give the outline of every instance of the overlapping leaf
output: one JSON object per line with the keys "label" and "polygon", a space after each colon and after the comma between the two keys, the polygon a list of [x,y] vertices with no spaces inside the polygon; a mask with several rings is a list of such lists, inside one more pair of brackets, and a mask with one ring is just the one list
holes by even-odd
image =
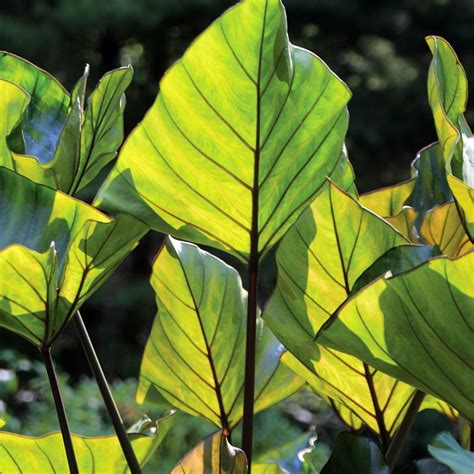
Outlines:
{"label": "overlapping leaf", "polygon": [[456,54],[447,41],[440,37],[430,36],[427,41],[433,56],[428,75],[428,94],[439,141],[443,151],[444,160],[449,174],[447,179],[458,204],[463,212],[466,228],[471,237],[474,238],[474,138],[464,117],[467,104],[467,88],[468,84],[465,72]]}
{"label": "overlapping leaf", "polygon": [[317,193],[326,175],[333,175],[340,168],[340,154],[348,120],[346,105],[351,93],[317,56],[289,43],[286,28],[286,16],[280,0],[244,0],[224,14],[197,39],[178,62],[174,64],[161,81],[159,95],[143,121],[131,135],[122,149],[119,160],[98,196],[97,205],[113,212],[125,212],[135,215],[155,229],[188,240],[226,250],[246,262],[249,257],[252,236],[258,236],[258,253],[263,254],[282,236]]}
{"label": "overlapping leaf", "polygon": [[473,244],[466,233],[456,206],[456,202],[450,202],[441,206],[437,206],[425,214],[420,230],[423,239],[429,244],[438,247],[443,254],[452,257],[460,255],[467,252],[473,248]]}
{"label": "overlapping leaf", "polygon": [[315,344],[313,338],[321,326],[336,309],[346,300],[354,285],[367,268],[394,246],[407,245],[407,240],[382,219],[366,209],[332,183],[314,201],[284,238],[277,252],[278,280],[276,289],[264,312],[264,318],[272,330],[292,354],[284,353],[283,361],[305,379],[317,392],[334,401],[345,421],[357,427],[363,422],[387,440],[397,427],[414,392],[413,388],[375,370],[356,358]]}
{"label": "overlapping leaf", "polygon": [[470,276],[474,269],[474,251],[452,260],[440,257],[431,260],[414,269],[390,278],[380,278],[363,289],[347,301],[321,332],[317,340],[329,348],[343,351],[357,357],[380,370],[448,402],[469,420],[474,419],[474,402],[472,394],[474,387],[473,351],[472,340],[474,324],[474,290]]}
{"label": "overlapping leaf", "polygon": [[173,469],[170,474],[190,474],[207,473],[212,474],[216,473],[229,474],[245,474],[247,471],[247,460],[244,452],[241,450],[232,446],[224,435],[222,431],[218,431],[207,438],[190,451],[186,455]]}
{"label": "overlapping leaf", "polygon": [[0,168],[0,187],[2,194],[0,205],[0,271],[2,275],[0,282],[0,325],[16,332],[38,346],[46,346],[51,343],[77,309],[108,277],[117,266],[136,245],[138,240],[146,232],[146,227],[131,217],[122,215],[112,220],[97,210],[58,191],[36,184],[5,168]]}
{"label": "overlapping leaf", "polygon": [[[73,194],[89,183],[108,162],[113,159],[123,139],[123,114],[125,103],[124,92],[132,80],[132,71],[130,67],[115,69],[104,76],[87,101],[87,110],[85,110],[85,93],[88,74],[88,66],[70,96],[53,77],[30,63],[8,53],[0,53],[0,78],[6,79],[20,86],[24,96],[31,98],[27,107],[15,107],[15,113],[19,119],[16,127],[8,132],[8,142],[11,151],[0,149],[0,165],[12,169],[36,182]],[[15,102],[12,98],[10,102],[3,101],[2,110],[13,109]]]}
{"label": "overlapping leaf", "polygon": [[364,194],[360,196],[360,203],[382,217],[394,226],[403,235],[412,241],[416,241],[412,231],[417,215],[416,211],[412,207],[406,206],[406,202],[413,192],[416,182],[414,178],[398,184],[375,190]]}
{"label": "overlapping leaf", "polygon": [[[178,408],[191,414],[205,418],[224,429],[230,430],[242,417],[247,296],[241,285],[239,274],[220,260],[192,245],[168,238],[155,262],[151,282],[156,292],[158,311],[145,351],[141,367],[137,399],[142,402],[150,388],[157,389],[171,403]],[[301,387],[302,381],[279,361],[281,347],[269,330],[262,326],[257,346],[256,374],[256,411],[261,410],[291,395]]]}
{"label": "overlapping leaf", "polygon": [[432,456],[440,462],[447,466],[449,466],[454,474],[470,474],[474,469],[474,453],[462,449],[450,433],[444,432],[438,434],[428,447],[428,450]]}
{"label": "overlapping leaf", "polygon": [[[9,473],[40,473],[44,474],[69,472],[68,465],[60,432],[37,437],[29,437],[0,431],[0,472]],[[116,436],[85,437],[73,434],[72,439],[79,469],[82,474],[105,473],[129,473],[128,467],[118,440]],[[158,446],[159,446],[173,423],[172,416],[166,416],[155,423],[153,434],[129,434],[131,444],[141,466],[145,465]]]}

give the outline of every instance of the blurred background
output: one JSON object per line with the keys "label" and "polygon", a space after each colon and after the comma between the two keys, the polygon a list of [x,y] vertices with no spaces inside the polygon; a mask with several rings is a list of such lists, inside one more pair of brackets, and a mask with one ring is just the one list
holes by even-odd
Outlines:
{"label": "blurred background", "polygon": [[[426,95],[426,78],[431,55],[423,37],[432,34],[444,36],[458,53],[469,78],[474,79],[474,1],[467,0],[286,0],[290,40],[295,44],[313,50],[348,84],[354,95],[348,106],[351,116],[347,144],[360,192],[397,182],[409,177],[409,166],[417,151],[436,139]],[[235,2],[231,0],[2,0],[0,4],[0,48],[19,55],[52,73],[69,89],[80,76],[86,62],[91,65],[90,88],[107,70],[132,63],[135,72],[134,80],[127,93],[125,120],[126,133],[130,132],[151,105],[159,89],[159,81],[166,69],[179,58],[190,43],[212,21]],[[143,348],[155,313],[154,297],[148,282],[151,261],[162,240],[161,235],[149,234],[111,279],[83,308],[83,315],[126,422],[131,424],[143,411],[158,417],[159,409],[152,407],[137,407],[134,403],[134,390]],[[40,434],[57,428],[42,366],[34,349],[20,339],[0,330],[0,415],[6,414],[8,430],[29,434]],[[61,378],[73,430],[82,434],[107,433],[111,430],[75,334],[69,329],[58,341],[53,353],[62,374]],[[283,405],[260,415],[257,420],[262,439],[275,445],[305,432],[315,424],[323,444],[330,445],[341,426],[321,401],[310,393],[301,393]],[[163,461],[149,472],[164,472],[200,437],[213,429],[184,415],[187,421],[177,426],[157,455]],[[436,432],[450,425],[441,415],[423,413],[419,418],[408,450],[420,451]],[[261,301],[262,305],[272,288],[275,276],[271,256],[265,265]],[[83,198],[90,201],[96,189],[90,188]],[[466,117],[472,124],[474,116],[469,112]],[[256,449],[270,448],[264,443]]]}

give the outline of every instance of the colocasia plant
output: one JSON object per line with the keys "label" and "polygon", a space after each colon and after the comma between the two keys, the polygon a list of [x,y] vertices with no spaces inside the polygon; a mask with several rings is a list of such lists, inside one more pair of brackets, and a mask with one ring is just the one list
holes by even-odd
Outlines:
{"label": "colocasia plant", "polygon": [[[164,75],[156,101],[123,145],[118,158],[91,206],[74,198],[114,158],[123,139],[124,92],[132,80],[131,67],[109,71],[86,98],[87,69],[69,94],[50,74],[9,53],[0,53],[0,326],[24,337],[39,349],[47,369],[61,431],[36,438],[0,432],[0,472],[139,472],[168,432],[173,436],[173,412],[156,421],[144,418],[126,432],[78,309],[107,279],[149,229],[168,235],[154,260],[151,277],[158,310],[143,354],[136,395],[139,404],[151,398],[214,424],[217,429],[178,462],[172,473],[289,473],[277,459],[252,458],[254,413],[279,403],[305,386],[329,403],[349,431],[341,434],[322,473],[391,473],[418,411],[428,408],[438,410],[454,422],[460,445],[450,433],[440,433],[428,448],[432,458],[414,461],[409,472],[474,473],[471,428],[474,417],[474,281],[474,139],[464,117],[467,101],[467,79],[457,56],[444,38],[427,37],[432,59],[428,75],[428,95],[438,140],[420,151],[412,165],[412,179],[359,196],[344,142],[348,124],[349,89],[317,55],[289,43],[285,12],[280,0],[244,0],[218,18]],[[51,347],[72,319],[116,430],[116,437],[84,437],[70,433],[51,356]],[[278,278],[272,297],[265,303],[259,295],[259,269],[264,258],[276,258]],[[309,447],[299,455],[297,472],[319,472]],[[211,253],[215,249],[239,259],[243,274]],[[241,424],[242,440],[233,434]]]}

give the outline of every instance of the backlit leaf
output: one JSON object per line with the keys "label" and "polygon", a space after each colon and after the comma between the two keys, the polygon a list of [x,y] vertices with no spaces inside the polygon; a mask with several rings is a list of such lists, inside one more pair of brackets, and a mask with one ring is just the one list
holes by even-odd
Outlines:
{"label": "backlit leaf", "polygon": [[95,209],[58,191],[36,184],[5,168],[0,168],[0,183],[3,195],[0,205],[0,272],[2,276],[0,283],[0,325],[21,335],[37,346],[48,346],[59,334],[70,318],[80,306],[107,278],[135,246],[146,230],[145,226],[129,216],[121,215],[113,220]]}
{"label": "backlit leaf", "polygon": [[243,451],[231,445],[221,431],[211,435],[186,454],[184,458],[172,469],[171,474],[245,474],[247,471],[247,460]]}
{"label": "backlit leaf", "polygon": [[[158,390],[174,406],[193,415],[205,418],[224,429],[232,429],[242,417],[247,293],[242,287],[240,277],[234,269],[215,257],[193,245],[168,238],[155,261],[151,281],[156,294],[158,312],[146,346],[140,373],[137,399],[141,404],[151,388]],[[288,397],[300,388],[303,382],[280,362],[281,346],[259,318],[259,332],[256,361],[256,412]]]}
{"label": "backlit leaf", "polygon": [[474,289],[470,276],[474,269],[474,251],[452,260],[441,257],[433,259],[412,270],[387,279],[382,277],[364,288],[347,301],[321,331],[317,340],[329,348],[346,352],[386,373],[448,402],[462,414],[472,421],[474,417],[474,403],[472,396],[474,385],[473,353],[472,336],[474,324]]}
{"label": "backlit leaf", "polygon": [[244,0],[226,12],[195,40],[184,56],[169,69],[160,83],[160,92],[155,103],[124,145],[117,163],[98,196],[97,204],[112,212],[126,212],[136,216],[157,230],[184,239],[225,250],[245,261],[250,257],[251,235],[258,238],[258,251],[261,256],[278,241],[318,192],[325,178],[339,172],[343,142],[348,120],[346,105],[350,97],[350,91],[317,56],[288,42],[285,12],[279,0]]}
{"label": "backlit leaf", "polygon": [[[69,472],[65,451],[60,433],[53,433],[37,437],[31,437],[5,432],[0,432],[0,471],[4,473],[35,473],[48,474]],[[129,470],[117,437],[111,436],[86,437],[73,434],[72,439],[79,469],[82,474],[105,473],[127,473]],[[150,435],[140,434],[129,434],[131,444],[141,466],[145,465],[153,453],[160,444],[172,425],[173,419],[170,415],[157,421],[154,427],[154,434]]]}

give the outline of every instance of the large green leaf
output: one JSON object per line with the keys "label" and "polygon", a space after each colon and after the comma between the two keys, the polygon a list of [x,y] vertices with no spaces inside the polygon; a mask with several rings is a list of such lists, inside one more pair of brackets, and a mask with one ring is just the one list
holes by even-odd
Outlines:
{"label": "large green leaf", "polygon": [[[407,246],[407,240],[385,221],[363,207],[331,182],[303,214],[282,241],[277,252],[278,278],[276,289],[264,312],[264,319],[272,330],[291,353],[284,353],[283,361],[310,384],[312,388],[325,397],[333,400],[345,421],[352,426],[358,427],[362,422],[387,439],[394,433],[414,392],[413,388],[371,368],[356,358],[315,344],[313,338],[321,326],[336,309],[346,300],[361,275],[388,250],[395,246]],[[383,266],[383,272],[391,269]]]}
{"label": "large green leaf", "polygon": [[[230,430],[242,418],[247,296],[237,272],[217,258],[201,250],[196,246],[168,238],[154,264],[151,282],[156,294],[158,311],[143,357],[136,400],[143,402],[150,388],[157,389],[174,406],[193,415],[205,418],[224,429]],[[280,362],[279,357],[282,349],[269,330],[260,324],[260,335],[257,345],[255,410],[261,410],[288,397],[300,388],[303,382]]]}
{"label": "large green leaf", "polygon": [[0,272],[2,276],[0,283],[0,325],[16,332],[38,346],[48,346],[58,335],[69,319],[80,306],[106,279],[135,246],[146,230],[145,226],[129,216],[121,215],[112,220],[97,210],[58,191],[36,184],[13,172],[0,167],[0,187],[3,196],[0,202]]}
{"label": "large green leaf", "polygon": [[[0,472],[9,474],[24,473],[39,473],[44,474],[69,472],[68,465],[60,432],[37,437],[31,437],[5,432],[0,432]],[[128,467],[118,440],[116,436],[85,437],[73,434],[72,439],[79,469],[81,474],[106,473],[129,473]],[[154,430],[149,434],[129,434],[133,449],[141,466],[145,465],[172,426],[173,418],[169,415],[154,423]]]}
{"label": "large green leaf", "polygon": [[468,233],[474,240],[474,201],[473,197],[474,189],[474,138],[464,117],[467,103],[467,90],[468,82],[463,68],[456,54],[447,41],[440,37],[430,36],[427,41],[433,56],[428,75],[428,94],[438,137],[443,151],[443,157],[449,174],[448,178],[449,184],[463,215]]}
{"label": "large green leaf", "polygon": [[252,251],[261,255],[280,239],[317,193],[326,175],[337,173],[340,166],[340,154],[348,121],[346,105],[350,97],[349,90],[316,55],[289,43],[286,28],[286,16],[280,0],[244,0],[225,13],[203,33],[165,75],[160,84],[160,92],[155,103],[124,145],[117,163],[98,196],[97,205],[113,212],[125,212],[135,215],[155,229],[184,239],[225,250],[245,261],[249,258],[252,237]]}
{"label": "large green leaf", "polygon": [[437,435],[430,445],[428,446],[428,450],[432,456],[440,462],[447,466],[449,466],[454,474],[471,474],[474,470],[474,453],[462,449],[450,433],[444,432]]}
{"label": "large green leaf", "polygon": [[13,55],[6,53],[0,53],[0,77],[15,83],[31,96],[28,106],[18,107],[13,96],[8,103],[6,95],[2,103],[2,110],[14,109],[19,118],[20,124],[15,130],[11,129],[7,135],[11,135],[9,142],[12,153],[7,150],[0,150],[0,165],[8,167],[38,183],[73,194],[92,181],[101,169],[113,159],[123,139],[123,113],[125,105],[124,92],[132,80],[133,73],[131,67],[119,68],[105,74],[87,101],[87,107],[85,111],[85,91],[89,70],[88,65],[70,96],[55,79],[37,67]]}
{"label": "large green leaf", "polygon": [[186,455],[172,470],[170,474],[246,474],[247,470],[247,460],[244,452],[241,450],[232,446],[222,432],[218,431],[207,438],[190,451]]}
{"label": "large green leaf", "polygon": [[[407,246],[407,240],[385,221],[363,207],[331,182],[302,215],[284,238],[277,252],[278,276],[277,287],[264,312],[264,318],[272,330],[290,352],[283,355],[283,362],[300,375],[322,396],[333,401],[333,405],[346,423],[355,428],[364,423],[387,440],[398,426],[414,392],[413,388],[368,366],[361,361],[339,351],[316,345],[313,339],[318,330],[333,312],[343,303],[366,270],[394,246],[405,249],[402,256],[409,261],[419,258],[420,246]],[[400,264],[401,255],[387,260],[375,277],[392,269],[396,272]],[[407,255],[409,248],[416,249],[417,255]]]}
{"label": "large green leaf", "polygon": [[474,268],[474,251],[452,260],[442,257],[435,258],[414,269],[390,278],[382,277],[364,288],[346,302],[321,331],[317,340],[329,348],[346,352],[390,375],[445,400],[470,420],[474,420],[474,402],[472,397],[474,381],[472,334],[474,325],[474,289],[471,278]]}
{"label": "large green leaf", "polygon": [[320,474],[339,474],[343,473],[360,474],[389,474],[389,469],[379,448],[374,441],[368,438],[357,436],[350,433],[343,433],[338,436],[332,456],[322,470]]}
{"label": "large green leaf", "polygon": [[41,162],[46,163],[52,159],[63,127],[67,117],[70,104],[70,96],[58,81],[43,70],[25,60],[7,52],[0,52],[0,78],[5,79],[18,85],[30,95],[31,99],[27,112],[22,118],[20,128],[22,148],[12,150],[19,153],[38,157]]}

